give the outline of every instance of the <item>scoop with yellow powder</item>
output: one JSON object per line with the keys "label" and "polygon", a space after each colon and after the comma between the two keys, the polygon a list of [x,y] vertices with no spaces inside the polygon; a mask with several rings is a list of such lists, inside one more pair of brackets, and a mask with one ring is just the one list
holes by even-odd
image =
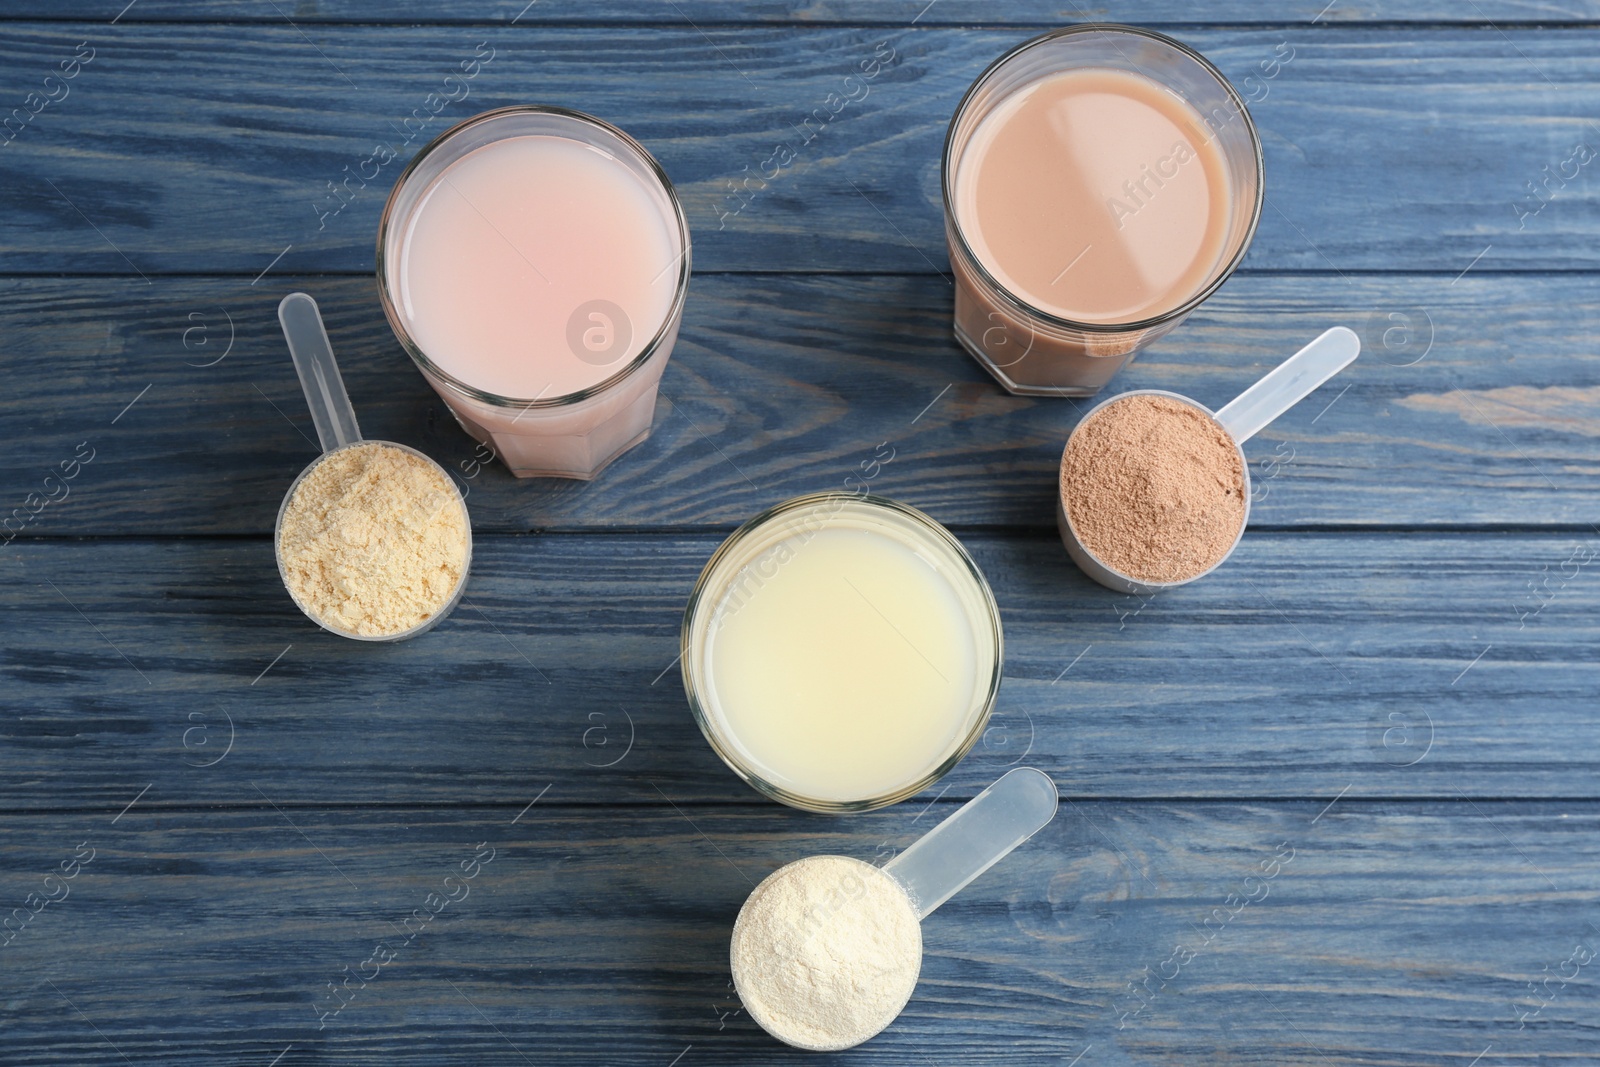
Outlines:
{"label": "scoop with yellow powder", "polygon": [[324,453],[305,469],[287,493],[278,516],[275,539],[279,571],[296,605],[318,624],[342,636],[371,641],[398,641],[423,633],[447,616],[461,598],[470,564],[472,534],[463,497],[443,468],[418,450],[388,441],[363,441],[315,302],[307,293],[293,293],[279,305],[279,315]]}

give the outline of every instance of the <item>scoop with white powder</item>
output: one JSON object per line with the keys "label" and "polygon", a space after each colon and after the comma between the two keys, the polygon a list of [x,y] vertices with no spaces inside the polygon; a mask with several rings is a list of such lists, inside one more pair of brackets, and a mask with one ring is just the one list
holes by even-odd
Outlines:
{"label": "scoop with white powder", "polygon": [[922,960],[921,920],[1051,820],[1057,807],[1055,783],[1039,770],[1018,767],[1001,778],[880,869],[846,856],[811,856],[780,868],[754,889],[741,910],[733,928],[730,957],[734,984],[747,1012],[769,1034],[793,1046],[814,1051],[840,1051],[870,1039],[894,1021],[914,991]]}
{"label": "scoop with white powder", "polygon": [[805,858],[778,869],[754,890],[739,914],[732,936],[731,965],[736,988],[750,1016],[772,1035],[789,1044],[814,1051],[843,1050],[870,1039],[894,1020],[908,1001],[920,971],[922,948],[919,916],[905,890],[882,870],[850,857],[824,855]]}

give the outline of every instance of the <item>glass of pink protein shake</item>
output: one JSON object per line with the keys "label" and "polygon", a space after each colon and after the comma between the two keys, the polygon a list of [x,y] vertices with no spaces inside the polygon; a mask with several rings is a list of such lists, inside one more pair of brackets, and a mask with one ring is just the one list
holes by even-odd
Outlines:
{"label": "glass of pink protein shake", "polygon": [[397,338],[470,436],[490,447],[515,475],[589,479],[650,432],[658,384],[678,331],[691,270],[689,233],[682,208],[664,171],[638,142],[601,119],[561,108],[526,106],[495,110],[464,120],[423,148],[400,176],[381,215],[376,256],[380,299]]}
{"label": "glass of pink protein shake", "polygon": [[1025,42],[999,58],[978,78],[956,109],[947,134],[942,173],[947,238],[955,282],[954,332],[963,346],[1012,394],[1092,396],[1141,348],[1167,333],[1224,282],[1242,259],[1257,227],[1264,190],[1260,141],[1243,100],[1218,70],[1198,53],[1159,33],[1125,26],[1087,24],[1060,29]]}

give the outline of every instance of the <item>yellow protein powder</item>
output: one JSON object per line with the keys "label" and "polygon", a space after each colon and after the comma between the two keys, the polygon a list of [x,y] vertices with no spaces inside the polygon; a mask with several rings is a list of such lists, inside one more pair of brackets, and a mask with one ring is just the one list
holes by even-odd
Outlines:
{"label": "yellow protein powder", "polygon": [[363,637],[393,636],[421,625],[447,606],[467,571],[470,531],[465,508],[448,476],[432,461],[383,442],[365,442],[328,454],[299,483],[283,514],[277,544],[280,564],[291,595],[307,614],[335,631]]}

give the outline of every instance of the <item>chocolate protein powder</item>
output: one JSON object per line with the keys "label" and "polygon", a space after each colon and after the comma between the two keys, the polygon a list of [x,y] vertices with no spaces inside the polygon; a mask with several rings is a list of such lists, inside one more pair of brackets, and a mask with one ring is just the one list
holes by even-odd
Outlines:
{"label": "chocolate protein powder", "polygon": [[1182,582],[1196,577],[1221,561],[1235,544],[1246,517],[1245,474],[1237,448],[1226,431],[1202,409],[1170,397],[1132,393],[1103,406],[1071,435],[1061,464],[1060,487],[1062,503],[1078,540],[1099,562],[1128,577],[1148,583]]}

